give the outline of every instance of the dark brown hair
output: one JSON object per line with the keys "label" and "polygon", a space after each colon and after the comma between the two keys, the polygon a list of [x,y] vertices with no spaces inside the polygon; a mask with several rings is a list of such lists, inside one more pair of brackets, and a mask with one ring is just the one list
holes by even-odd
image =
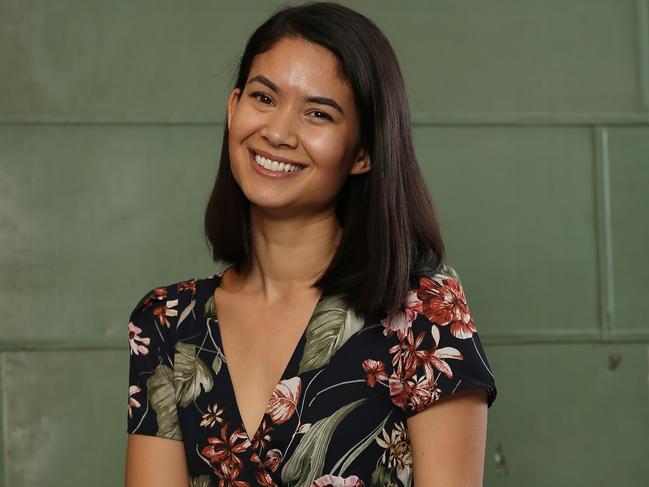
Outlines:
{"label": "dark brown hair", "polygon": [[[400,308],[407,292],[420,276],[436,272],[444,262],[444,246],[434,208],[416,158],[413,146],[408,103],[402,74],[395,54],[387,38],[371,20],[350,8],[331,2],[311,2],[296,6],[282,6],[250,35],[240,60],[235,85],[243,91],[254,56],[268,50],[283,37],[296,37],[325,47],[338,58],[342,75],[352,88],[360,120],[361,141],[368,150],[372,167],[367,173],[348,176],[336,200],[336,215],[344,234],[330,265],[314,284],[325,294],[342,294],[349,305],[360,313],[379,311],[393,312]],[[231,173],[226,115],[219,170],[207,205],[204,222],[206,238],[214,260],[232,264],[237,272],[248,268],[252,257],[249,212],[249,202]]]}

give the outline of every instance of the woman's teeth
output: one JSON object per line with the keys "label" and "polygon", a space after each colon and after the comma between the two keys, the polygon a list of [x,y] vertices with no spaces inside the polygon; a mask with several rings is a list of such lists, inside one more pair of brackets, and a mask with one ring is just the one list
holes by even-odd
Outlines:
{"label": "woman's teeth", "polygon": [[254,158],[257,163],[261,166],[269,170],[279,172],[295,172],[303,169],[304,168],[295,165],[282,162],[280,163],[267,159],[262,156],[255,154]]}

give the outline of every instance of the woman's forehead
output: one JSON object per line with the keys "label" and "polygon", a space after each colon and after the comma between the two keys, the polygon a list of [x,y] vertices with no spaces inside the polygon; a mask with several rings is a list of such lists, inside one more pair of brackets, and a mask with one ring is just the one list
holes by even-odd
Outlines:
{"label": "woman's forehead", "polygon": [[[260,75],[271,81],[280,91],[295,91],[308,96],[351,97],[351,87],[338,76],[340,64],[336,56],[327,49],[317,44],[299,39],[285,38],[277,42],[271,49],[255,56],[248,76],[248,80]],[[350,99],[337,100],[348,103]]]}

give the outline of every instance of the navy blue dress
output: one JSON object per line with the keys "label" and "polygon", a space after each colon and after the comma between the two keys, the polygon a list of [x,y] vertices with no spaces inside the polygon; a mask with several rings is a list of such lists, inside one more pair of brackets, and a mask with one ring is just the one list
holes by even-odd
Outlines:
{"label": "navy blue dress", "polygon": [[412,459],[406,419],[434,405],[441,398],[468,388],[483,388],[489,408],[496,398],[496,384],[456,271],[446,265],[436,274],[419,278],[404,297],[402,309],[395,314],[379,313],[360,316],[348,308],[340,296],[321,296],[296,347],[269,400],[261,423],[252,438],[247,434],[239,412],[221,340],[214,293],[225,271],[206,277],[182,281],[155,288],[145,294],[133,308],[128,326],[130,353],[127,432],[183,441],[192,486],[412,486]]}

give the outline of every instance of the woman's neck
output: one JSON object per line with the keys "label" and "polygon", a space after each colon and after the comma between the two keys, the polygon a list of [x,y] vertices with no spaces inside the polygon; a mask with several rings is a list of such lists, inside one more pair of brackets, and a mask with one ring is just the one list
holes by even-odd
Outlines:
{"label": "woman's neck", "polygon": [[244,292],[262,293],[270,298],[278,296],[285,296],[308,289],[327,268],[341,241],[343,231],[334,212],[327,215],[307,221],[269,219],[251,216],[252,250],[253,255],[250,264],[244,275],[231,275],[230,285]]}

